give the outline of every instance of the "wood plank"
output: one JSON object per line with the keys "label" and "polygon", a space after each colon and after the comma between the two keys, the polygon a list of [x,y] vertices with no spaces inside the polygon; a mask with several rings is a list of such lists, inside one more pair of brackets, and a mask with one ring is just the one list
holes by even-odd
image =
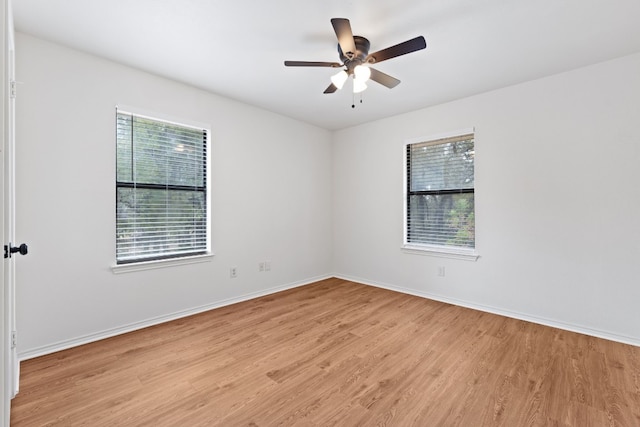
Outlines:
{"label": "wood plank", "polygon": [[23,362],[21,368],[21,392],[12,403],[12,426],[69,425],[202,426],[269,425],[323,426],[358,425],[413,426],[435,425],[458,426],[561,426],[640,425],[640,352],[639,348],[341,280],[334,278],[185,318]]}

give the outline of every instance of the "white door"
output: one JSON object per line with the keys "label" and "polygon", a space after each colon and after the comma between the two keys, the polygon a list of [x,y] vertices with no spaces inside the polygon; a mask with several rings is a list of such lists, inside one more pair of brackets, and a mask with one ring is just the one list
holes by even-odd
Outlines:
{"label": "white door", "polygon": [[[4,200],[5,196],[4,192],[5,154],[6,143],[8,139],[8,131],[7,127],[9,99],[8,64],[8,35],[10,31],[6,25],[9,21],[8,14],[8,0],[0,0],[0,15],[2,31],[0,50],[0,60],[1,64],[0,75],[2,79],[0,114],[2,126],[1,130],[0,157],[0,165],[2,165],[2,173],[0,173],[0,190],[3,194],[0,198],[0,216],[2,220],[0,231],[3,243],[5,236],[5,225],[6,221],[4,208],[5,204]],[[8,313],[8,299],[6,293],[5,263],[3,261],[0,265],[0,279],[2,286],[0,290],[0,305],[2,312],[0,319],[0,332],[2,353],[0,355],[0,375],[2,382],[0,409],[0,425],[9,426],[10,403],[12,383],[11,371],[12,367],[10,360],[11,347],[10,342],[10,334],[11,328],[7,318],[12,316]]]}
{"label": "white door", "polygon": [[[3,342],[2,346],[3,356],[3,412],[2,416],[5,424],[9,417],[10,409],[9,401],[18,392],[19,366],[16,344],[15,289],[15,259],[19,252],[13,252],[12,248],[16,246],[14,236],[15,217],[14,204],[15,199],[14,180],[15,102],[14,36],[12,15],[9,1],[2,0],[3,41],[2,52],[3,102],[2,115],[3,119],[2,156],[3,171],[0,183],[3,193],[1,204],[3,215],[2,233],[3,237],[4,257],[0,271],[3,288]],[[26,254],[26,245],[22,251]]]}
{"label": "white door", "polygon": [[18,391],[19,365],[17,356],[16,339],[15,292],[15,257],[20,253],[26,254],[26,245],[22,247],[22,252],[13,252],[16,246],[15,233],[15,175],[14,171],[15,159],[15,104],[16,88],[14,59],[15,61],[13,31],[12,25],[8,31],[6,58],[7,73],[9,92],[5,114],[6,119],[5,123],[6,129],[4,164],[4,184],[5,238],[4,245],[6,245],[4,264],[4,269],[6,320],[9,333],[9,344],[8,369],[9,397],[13,398]]}

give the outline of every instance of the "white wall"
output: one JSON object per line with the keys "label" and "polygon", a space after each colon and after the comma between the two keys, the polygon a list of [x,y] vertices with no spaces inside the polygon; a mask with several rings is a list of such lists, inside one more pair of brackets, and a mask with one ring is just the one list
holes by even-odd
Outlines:
{"label": "white wall", "polygon": [[[331,135],[328,131],[177,83],[25,35],[17,34],[17,78],[21,83],[17,103],[17,237],[29,244],[30,254],[19,261],[17,305],[20,353],[23,359],[179,314],[312,281],[331,273]],[[123,104],[212,125],[212,173],[213,245],[215,258],[207,263],[114,275],[110,268],[115,262],[115,105]],[[271,260],[272,271],[258,273],[258,261]],[[238,266],[238,279],[229,279],[229,267]]]}
{"label": "white wall", "polygon": [[[17,106],[17,238],[30,244],[30,252],[18,265],[18,308],[19,350],[23,359],[189,312],[312,281],[330,273],[368,283],[624,341],[640,345],[640,266],[640,196],[634,179],[640,158],[640,140],[634,125],[640,115],[640,54],[356,127],[334,133],[19,33],[17,37],[17,71],[20,84]],[[124,104],[211,124],[213,135],[213,237],[215,256],[212,262],[114,276],[115,146],[114,105]],[[401,253],[403,141],[468,127],[476,127],[476,208],[477,248],[482,258],[474,262]],[[271,260],[272,272],[258,273],[257,262]],[[230,266],[238,266],[239,278],[229,279]],[[437,277],[438,266],[446,266],[446,278]]]}
{"label": "white wall", "polygon": [[[640,53],[627,57],[337,132],[333,144],[333,170],[334,270],[338,276],[553,325],[640,345],[640,191],[637,183],[640,160]],[[405,140],[470,127],[476,128],[476,223],[477,249],[481,257],[475,262],[401,253],[403,198],[403,144]],[[445,266],[446,277],[437,277],[438,266]]]}

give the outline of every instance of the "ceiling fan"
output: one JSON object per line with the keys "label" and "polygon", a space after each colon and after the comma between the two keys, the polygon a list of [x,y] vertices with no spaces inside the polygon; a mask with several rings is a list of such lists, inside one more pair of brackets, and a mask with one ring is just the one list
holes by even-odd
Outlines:
{"label": "ceiling fan", "polygon": [[285,66],[310,67],[323,67],[338,68],[347,67],[331,78],[331,83],[323,93],[333,93],[342,88],[349,76],[354,76],[354,93],[359,93],[366,89],[366,81],[370,79],[391,89],[399,84],[400,80],[377,70],[369,66],[392,58],[410,53],[426,48],[426,43],[424,37],[420,36],[376,52],[369,54],[370,41],[362,36],[353,36],[349,20],[344,18],[332,18],[331,22],[338,40],[338,49],[339,57],[342,62],[284,61]]}

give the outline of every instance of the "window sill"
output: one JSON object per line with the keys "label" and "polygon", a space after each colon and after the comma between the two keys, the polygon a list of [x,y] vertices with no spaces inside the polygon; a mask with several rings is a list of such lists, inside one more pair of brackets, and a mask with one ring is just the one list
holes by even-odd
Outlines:
{"label": "window sill", "polygon": [[431,246],[425,245],[406,244],[401,247],[402,252],[410,254],[414,254],[428,256],[433,256],[454,259],[473,261],[477,261],[479,255],[472,249],[467,250],[463,249]]}
{"label": "window sill", "polygon": [[114,274],[129,273],[129,272],[142,271],[168,267],[207,262],[212,261],[214,254],[206,254],[204,255],[200,255],[178,258],[143,262],[115,265],[111,266],[111,269]]}

